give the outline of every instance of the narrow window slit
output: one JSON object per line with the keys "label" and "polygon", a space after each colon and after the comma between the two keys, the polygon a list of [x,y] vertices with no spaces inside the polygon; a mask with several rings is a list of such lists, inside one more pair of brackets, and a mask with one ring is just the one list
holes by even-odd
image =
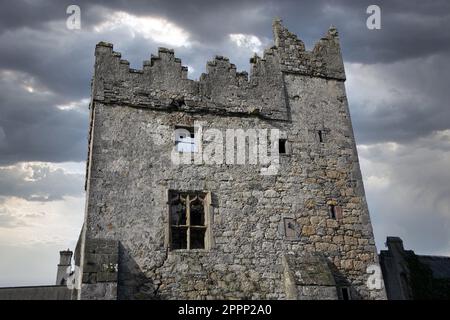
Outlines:
{"label": "narrow window slit", "polygon": [[336,219],[336,206],[334,204],[330,204],[332,205],[329,205],[329,210],[330,218],[332,219]]}
{"label": "narrow window slit", "polygon": [[285,139],[279,139],[279,154],[284,154],[288,153],[286,151],[286,144],[287,140]]}
{"label": "narrow window slit", "polygon": [[346,287],[342,287],[341,289],[342,299],[345,300],[351,300],[350,297],[350,293],[348,288]]}

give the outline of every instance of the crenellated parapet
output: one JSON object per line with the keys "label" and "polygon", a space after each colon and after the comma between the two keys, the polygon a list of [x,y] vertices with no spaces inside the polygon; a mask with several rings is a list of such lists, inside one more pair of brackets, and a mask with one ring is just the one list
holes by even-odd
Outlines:
{"label": "crenellated parapet", "polygon": [[287,119],[283,85],[278,60],[272,55],[253,63],[252,74],[249,78],[248,72],[238,72],[235,65],[231,63],[227,57],[217,56],[207,64],[207,71],[196,81],[187,78],[188,67],[183,66],[180,59],[175,57],[174,51],[164,48],[159,48],[158,55],[152,55],[149,61],[144,61],[142,70],[130,69],[128,61],[122,59],[121,54],[114,51],[112,44],[100,42],[96,48],[96,56],[95,73],[93,81],[93,100],[106,103],[163,109],[182,109],[189,112],[204,112],[211,111],[224,113],[228,112],[232,113],[251,114],[283,120]]}
{"label": "crenellated parapet", "polygon": [[203,100],[237,110],[247,113],[259,114],[271,118],[287,120],[287,110],[285,100],[281,69],[278,62],[273,55],[265,55],[264,58],[253,59],[250,77],[246,72],[237,72],[234,64],[230,63],[228,58],[220,56],[216,56],[214,60],[207,63],[207,72],[201,75],[199,82],[200,86],[200,94]]}
{"label": "crenellated parapet", "polygon": [[131,69],[128,61],[121,59],[121,54],[117,52],[113,51],[113,45],[105,42],[101,42],[96,46],[95,57],[96,55],[95,70],[93,82],[93,95],[94,99],[108,102],[129,102],[132,104],[144,96],[157,98],[161,98],[165,96],[169,97],[175,95],[185,96],[190,95],[198,95],[198,83],[187,78],[187,67],[183,66],[180,59],[176,58],[173,51],[165,48],[159,48],[157,56],[152,55],[149,61],[144,61],[142,70]]}
{"label": "crenellated parapet", "polygon": [[206,64],[206,72],[201,75],[198,82],[187,78],[188,70],[175,55],[173,50],[159,47],[157,55],[151,55],[150,60],[144,61],[142,70],[131,69],[128,60],[123,60],[120,53],[113,51],[113,44],[102,42],[97,44],[95,53],[96,59],[93,83],[93,99],[105,103],[124,104],[132,106],[164,109],[171,108],[181,108],[185,111],[195,112],[199,111],[206,112],[212,110],[256,115],[273,119],[285,120],[289,119],[283,79],[283,73],[297,73],[309,76],[345,80],[345,76],[336,28],[331,28],[325,37],[320,40],[312,51],[306,51],[304,43],[282,25],[280,19],[273,22],[274,46],[265,50],[262,57],[256,55],[250,59],[251,67],[250,75],[245,72],[238,72],[235,65],[225,57],[217,56]]}
{"label": "crenellated parapet", "polygon": [[290,32],[284,27],[279,19],[275,19],[273,23],[274,40],[277,54],[279,54],[282,71],[302,74],[310,76],[328,78],[340,80],[345,80],[345,74],[343,62],[341,54],[337,29],[332,25],[326,35],[318,41],[312,51],[306,51],[304,43],[294,34]]}
{"label": "crenellated parapet", "polygon": [[200,87],[200,94],[205,98],[220,104],[225,105],[234,100],[234,102],[244,101],[247,99],[246,94],[246,90],[248,90],[248,79],[241,75],[238,76],[235,65],[231,63],[227,57],[217,56],[211,61],[207,62],[206,69],[206,73],[203,73],[200,77],[199,83]]}
{"label": "crenellated parapet", "polygon": [[198,90],[198,84],[194,81],[187,78],[188,67],[182,65],[181,59],[175,57],[173,50],[160,47],[158,50],[158,56],[151,55],[150,61],[144,61],[144,74],[148,76],[150,81],[151,87],[160,90],[164,90],[185,93],[191,93],[195,94]]}

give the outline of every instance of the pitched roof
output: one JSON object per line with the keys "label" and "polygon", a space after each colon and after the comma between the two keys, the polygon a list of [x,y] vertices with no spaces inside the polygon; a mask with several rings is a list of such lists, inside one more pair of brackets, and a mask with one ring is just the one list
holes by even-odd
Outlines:
{"label": "pitched roof", "polygon": [[428,266],[431,270],[433,274],[433,277],[438,279],[445,278],[449,278],[450,280],[450,257],[437,256],[433,256],[417,255],[418,258],[420,262]]}

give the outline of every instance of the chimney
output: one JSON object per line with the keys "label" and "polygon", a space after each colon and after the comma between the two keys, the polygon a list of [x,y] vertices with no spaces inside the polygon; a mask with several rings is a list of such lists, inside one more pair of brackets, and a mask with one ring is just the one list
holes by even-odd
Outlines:
{"label": "chimney", "polygon": [[404,252],[403,242],[401,238],[397,237],[387,237],[386,245],[391,253],[403,254]]}
{"label": "chimney", "polygon": [[60,251],[60,261],[57,267],[57,272],[56,285],[65,285],[68,277],[70,275],[71,267],[71,261],[73,252],[68,249],[64,251]]}

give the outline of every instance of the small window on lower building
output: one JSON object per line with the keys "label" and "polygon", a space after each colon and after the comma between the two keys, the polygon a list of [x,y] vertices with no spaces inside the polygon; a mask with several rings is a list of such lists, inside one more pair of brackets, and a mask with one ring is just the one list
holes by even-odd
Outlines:
{"label": "small window on lower building", "polygon": [[202,249],[206,248],[207,214],[208,213],[209,199],[208,194],[201,192],[180,192],[172,191],[169,193],[170,221],[170,246],[171,250],[184,249]]}
{"label": "small window on lower building", "polygon": [[342,300],[351,300],[351,298],[349,288],[345,287],[341,287],[341,294]]}
{"label": "small window on lower building", "polygon": [[286,154],[287,152],[287,140],[285,139],[279,139],[279,154]]}

